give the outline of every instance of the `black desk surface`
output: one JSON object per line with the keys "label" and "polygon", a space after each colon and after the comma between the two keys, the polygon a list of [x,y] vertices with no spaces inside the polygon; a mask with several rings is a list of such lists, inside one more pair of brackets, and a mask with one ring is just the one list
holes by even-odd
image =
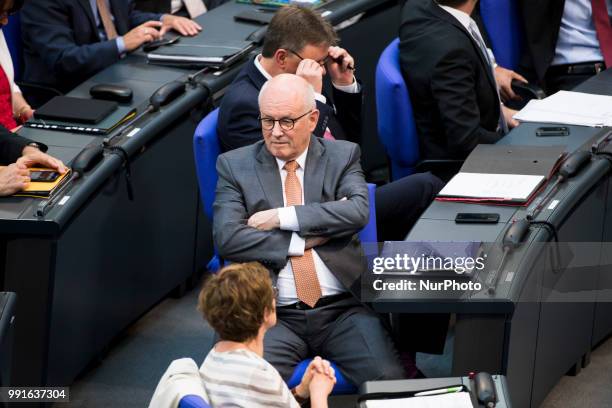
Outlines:
{"label": "black desk surface", "polygon": [[[406,238],[410,241],[475,242],[491,243],[499,242],[508,225],[512,220],[524,218],[527,213],[538,204],[548,191],[552,183],[527,207],[513,207],[434,201],[422,216]],[[452,310],[460,312],[512,313],[513,305],[518,299],[528,274],[516,274],[510,283],[501,279],[495,295],[490,295],[483,291],[471,291],[448,293],[445,297],[430,291],[412,291],[408,294],[400,292],[381,291],[374,300],[378,311],[392,311],[402,307],[397,302],[406,305],[410,304],[410,310],[415,311],[431,312]],[[610,165],[607,160],[594,161],[576,176],[565,183],[555,193],[551,199],[559,200],[560,204],[552,209],[545,207],[536,219],[558,225],[572,210],[573,204],[587,194],[609,171]],[[543,124],[525,123],[514,129],[498,143],[504,145],[530,145],[534,146],[557,145],[565,145],[567,152],[574,152],[605,129],[580,126],[570,126],[570,135],[566,137],[536,137],[535,130]],[[525,262],[524,257],[534,251],[534,246],[549,240],[549,234],[541,229],[528,234],[527,243],[515,251],[516,256],[510,256],[505,269],[520,270],[520,262]],[[612,68],[578,86],[577,91],[612,95]],[[456,214],[462,212],[495,213],[501,215],[497,224],[455,224]],[[484,282],[482,276],[476,275],[475,281]],[[487,306],[483,307],[480,302],[485,302]],[[428,300],[437,304],[427,303]],[[483,272],[488,273],[488,267]]]}
{"label": "black desk surface", "polygon": [[[40,200],[14,197],[2,198],[0,209],[0,233],[38,234],[57,234],[94,191],[123,165],[119,155],[106,153],[103,161],[81,179],[75,181],[62,195],[70,198],[61,205],[55,204],[40,220],[35,214]],[[89,87],[101,83],[115,83],[128,86],[134,91],[134,97],[129,106],[138,108],[139,112],[146,107],[149,96],[162,85],[173,80],[185,80],[194,70],[148,65],[144,52],[138,51],[102,71],[70,92],[69,96],[88,97]],[[242,62],[224,71],[199,75],[198,82],[205,83],[204,87],[188,86],[185,94],[158,112],[148,115],[133,126],[141,129],[130,138],[123,137],[119,142],[130,155],[134,155],[164,129],[172,118],[178,118],[211,96],[216,97],[222,94],[224,88],[229,85],[242,66]],[[229,2],[199,17],[198,21],[204,28],[200,35],[204,38],[244,39],[262,26],[234,21],[233,16],[239,12],[255,6]],[[85,147],[102,143],[101,136],[23,128],[18,134],[49,145],[49,153],[68,163]],[[367,10],[396,3],[392,0],[334,0],[323,6],[326,18],[336,24]]]}

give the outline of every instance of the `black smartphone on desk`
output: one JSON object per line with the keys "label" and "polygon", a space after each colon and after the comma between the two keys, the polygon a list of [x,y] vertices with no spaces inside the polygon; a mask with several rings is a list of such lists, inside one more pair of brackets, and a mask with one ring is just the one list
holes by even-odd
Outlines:
{"label": "black smartphone on desk", "polygon": [[564,126],[559,126],[555,127],[541,127],[536,130],[536,136],[541,137],[550,137],[569,136],[570,132],[568,127]]}
{"label": "black smartphone on desk", "polygon": [[499,220],[499,214],[495,213],[457,213],[455,220],[456,223],[497,223]]}
{"label": "black smartphone on desk", "polygon": [[35,170],[30,172],[30,180],[33,182],[51,182],[56,181],[59,176],[61,174],[55,171],[37,170]]}

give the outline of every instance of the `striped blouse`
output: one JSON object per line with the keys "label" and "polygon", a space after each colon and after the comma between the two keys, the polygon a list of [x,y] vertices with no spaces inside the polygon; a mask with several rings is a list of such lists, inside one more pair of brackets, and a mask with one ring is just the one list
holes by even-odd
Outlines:
{"label": "striped blouse", "polygon": [[270,407],[287,408],[299,408],[299,405],[276,369],[265,360],[249,350],[241,349],[224,352],[218,352],[211,349],[200,369],[212,408],[242,407],[247,408],[266,408]]}

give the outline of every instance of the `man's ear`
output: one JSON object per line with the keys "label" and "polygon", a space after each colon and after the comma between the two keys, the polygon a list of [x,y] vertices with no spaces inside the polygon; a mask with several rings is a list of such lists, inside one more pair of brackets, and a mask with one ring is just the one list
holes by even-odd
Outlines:
{"label": "man's ear", "polygon": [[288,56],[288,52],[284,49],[281,48],[276,50],[274,56],[274,60],[278,67],[284,71],[286,68],[288,62],[287,60]]}
{"label": "man's ear", "polygon": [[315,108],[309,115],[309,129],[311,133],[314,131],[317,126],[320,114],[319,110]]}

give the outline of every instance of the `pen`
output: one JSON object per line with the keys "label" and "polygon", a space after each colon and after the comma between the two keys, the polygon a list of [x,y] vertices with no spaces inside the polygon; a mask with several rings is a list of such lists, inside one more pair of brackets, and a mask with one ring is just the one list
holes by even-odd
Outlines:
{"label": "pen", "polygon": [[464,386],[454,386],[456,387],[452,387],[441,389],[426,391],[421,392],[414,394],[415,397],[426,396],[437,395],[442,394],[453,393],[462,391],[463,387]]}

